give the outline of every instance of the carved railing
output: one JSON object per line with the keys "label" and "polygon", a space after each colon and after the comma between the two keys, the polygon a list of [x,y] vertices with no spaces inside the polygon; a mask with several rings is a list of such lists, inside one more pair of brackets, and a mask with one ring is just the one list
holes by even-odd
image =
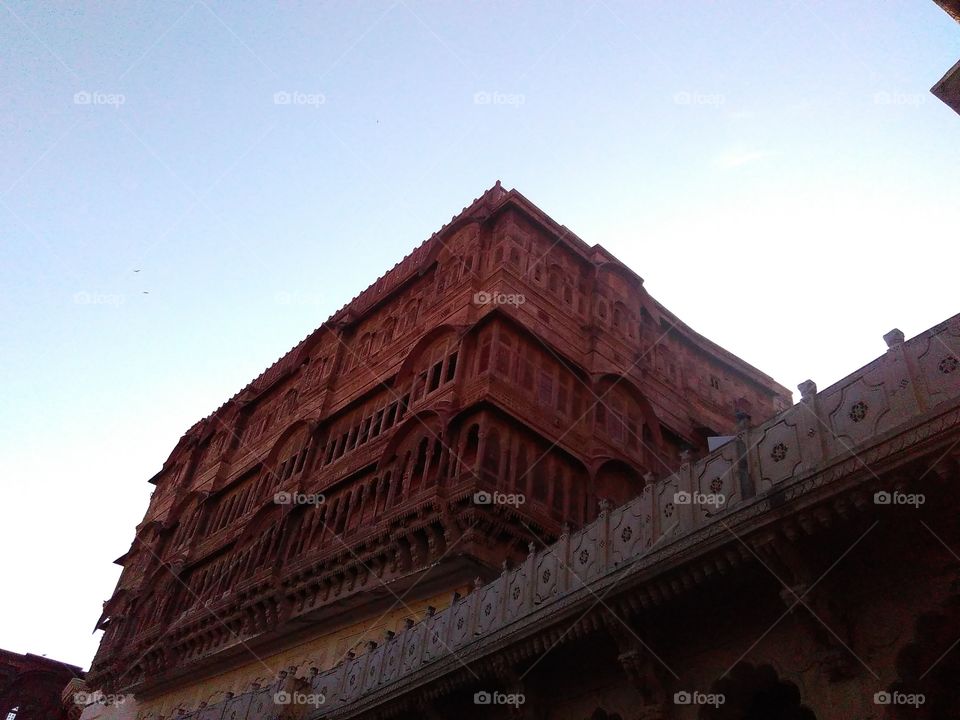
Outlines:
{"label": "carved railing", "polygon": [[[862,467],[861,456],[872,460],[871,449],[900,428],[926,416],[936,418],[938,405],[952,412],[960,395],[960,314],[905,343],[898,330],[885,336],[889,347],[886,354],[818,394],[812,382],[801,384],[802,401],[757,427],[741,430],[734,439],[695,463],[684,464],[678,472],[645,487],[641,495],[615,510],[604,510],[596,520],[538,552],[532,552],[520,566],[504,570],[499,578],[389,638],[382,644],[314,676],[305,692],[324,699],[311,716],[334,715],[367,695],[393,692],[438,661],[479,651],[488,639],[518,631],[532,615],[540,616],[569,595],[645,559],[649,554],[724,518],[753,498],[816,474],[824,485]],[[185,716],[202,720],[272,718],[282,709],[271,703],[258,715],[250,705],[269,697],[267,691],[257,690]],[[695,500],[723,495],[722,505]]]}

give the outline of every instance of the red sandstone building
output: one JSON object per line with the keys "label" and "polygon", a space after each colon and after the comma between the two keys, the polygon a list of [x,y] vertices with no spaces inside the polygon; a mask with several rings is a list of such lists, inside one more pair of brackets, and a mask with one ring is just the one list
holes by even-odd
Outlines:
{"label": "red sandstone building", "polygon": [[62,701],[62,691],[71,680],[84,677],[81,668],[30,653],[24,655],[0,649],[0,720],[68,720],[68,712]]}
{"label": "red sandstone building", "polygon": [[[869,700],[912,679],[893,658],[910,642],[924,658],[940,646],[910,635],[929,604],[954,628],[945,551],[957,534],[942,527],[956,477],[955,424],[937,418],[958,415],[960,326],[956,318],[908,343],[892,333],[887,355],[819,395],[811,382],[795,406],[787,389],[689,328],[645,292],[642,279],[599,246],[589,246],[517,193],[497,184],[215,412],[188,430],[152,481],[157,487],[99,623],[105,634],[89,675],[91,687],[122,695],[128,717],[230,720],[288,717],[505,717],[518,711],[528,718],[879,717],[890,709]],[[924,520],[937,544],[916,521],[870,525],[878,508],[868,493],[904,490],[923,482],[928,495],[942,500]],[[866,527],[901,583],[881,580],[853,561],[821,585],[822,573]],[[861,646],[852,629],[863,616],[898,626]],[[876,468],[855,459],[881,442],[895,443]],[[954,697],[928,677],[929,710]],[[121,713],[118,708],[87,709],[84,718]],[[728,441],[709,453],[707,439],[719,436]],[[909,548],[929,548],[930,555],[911,559]]]}

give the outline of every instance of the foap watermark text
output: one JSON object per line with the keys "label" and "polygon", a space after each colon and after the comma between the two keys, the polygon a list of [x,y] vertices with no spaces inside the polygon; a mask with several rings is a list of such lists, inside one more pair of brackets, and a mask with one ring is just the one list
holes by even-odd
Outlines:
{"label": "foap watermark text", "polygon": [[118,108],[126,103],[126,99],[124,95],[119,93],[107,93],[99,91],[80,91],[74,94],[73,99],[74,104],[79,105],[88,105],[109,106]]}
{"label": "foap watermark text", "polygon": [[479,505],[505,505],[518,506],[525,503],[525,495],[521,493],[505,493],[497,491],[493,492],[479,491],[473,495],[473,503]]}
{"label": "foap watermark text", "polygon": [[673,700],[676,705],[705,705],[715,707],[719,707],[725,703],[725,696],[721,693],[705,693],[698,691],[679,691],[674,693]]}
{"label": "foap watermark text", "polygon": [[474,294],[474,304],[479,305],[486,305],[490,304],[499,305],[511,305],[518,306],[523,304],[526,300],[524,294],[504,293],[497,291],[490,292],[486,291],[480,291]]}
{"label": "foap watermark text", "polygon": [[317,109],[326,103],[326,96],[322,93],[307,93],[299,91],[279,91],[274,93],[273,101],[275,105],[307,106]]}
{"label": "foap watermark text", "polygon": [[305,705],[318,706],[325,703],[325,696],[320,693],[309,693],[280,691],[274,694],[274,703],[278,705]]}
{"label": "foap watermark text", "polygon": [[679,505],[691,505],[705,506],[717,508],[722,507],[726,502],[724,493],[709,493],[680,491],[674,494],[674,504]]}
{"label": "foap watermark text", "polygon": [[874,494],[874,503],[877,505],[906,505],[918,508],[925,503],[925,495],[918,493],[904,493],[900,491],[889,492],[885,491],[879,491]]}
{"label": "foap watermark text", "polygon": [[520,693],[511,693],[481,691],[474,693],[474,704],[481,705],[503,705],[510,706],[517,708],[525,702],[525,696]]}
{"label": "foap watermark text", "polygon": [[506,93],[486,91],[479,91],[474,93],[473,100],[474,104],[479,105],[508,105],[518,107],[525,103],[525,95],[513,93]]}
{"label": "foap watermark text", "polygon": [[274,503],[280,505],[322,505],[325,501],[325,495],[321,493],[305,493],[281,491],[274,494]]}

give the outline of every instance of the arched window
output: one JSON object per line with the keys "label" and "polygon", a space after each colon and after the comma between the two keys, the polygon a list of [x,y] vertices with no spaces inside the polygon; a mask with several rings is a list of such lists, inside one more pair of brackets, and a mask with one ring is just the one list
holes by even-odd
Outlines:
{"label": "arched window", "polygon": [[552,509],[557,516],[561,516],[564,511],[566,499],[566,485],[567,481],[565,472],[562,469],[557,472],[553,485],[552,502]]}
{"label": "arched window", "polygon": [[535,462],[531,470],[532,482],[532,486],[531,493],[534,500],[546,505],[548,498],[548,482],[547,475],[546,458],[541,456]]}
{"label": "arched window", "polygon": [[479,426],[475,424],[468,429],[468,431],[463,453],[461,459],[465,467],[470,468],[475,464],[477,456],[479,443]]}
{"label": "arched window", "polygon": [[491,348],[492,341],[490,336],[488,335],[482,338],[478,354],[477,365],[477,375],[481,375],[489,369]]}
{"label": "arched window", "polygon": [[389,501],[391,500],[390,495],[392,483],[391,478],[392,473],[387,471],[382,481],[382,487],[378,506],[377,510],[378,514],[383,513],[387,506]]}
{"label": "arched window", "polygon": [[511,362],[513,354],[513,339],[508,335],[501,333],[498,339],[495,362],[495,368],[497,373],[505,378],[510,378]]}
{"label": "arched window", "polygon": [[337,534],[341,534],[345,531],[349,514],[352,495],[348,493],[346,493],[340,497],[337,507],[335,530]]}
{"label": "arched window", "polygon": [[489,430],[486,440],[482,468],[485,478],[491,481],[495,481],[499,475],[500,465],[500,445],[499,432],[496,428]]}
{"label": "arched window", "polygon": [[513,483],[514,491],[525,494],[528,494],[528,487],[529,483],[526,446],[521,442],[518,448],[517,453],[515,467],[515,475]]}
{"label": "arched window", "polygon": [[372,341],[372,337],[368,332],[360,340],[358,353],[359,357],[358,359],[361,361],[368,357]]}
{"label": "arched window", "polygon": [[411,472],[409,485],[411,494],[417,491],[421,486],[426,467],[428,450],[428,439],[424,436],[418,445],[415,463]]}
{"label": "arched window", "polygon": [[411,300],[405,307],[403,311],[402,324],[402,330],[405,332],[413,328],[416,324],[419,308],[419,300]]}
{"label": "arched window", "polygon": [[435,439],[433,443],[432,451],[429,462],[427,473],[425,480],[425,486],[432,486],[440,475],[441,469],[440,465],[441,461],[442,445],[440,441]]}

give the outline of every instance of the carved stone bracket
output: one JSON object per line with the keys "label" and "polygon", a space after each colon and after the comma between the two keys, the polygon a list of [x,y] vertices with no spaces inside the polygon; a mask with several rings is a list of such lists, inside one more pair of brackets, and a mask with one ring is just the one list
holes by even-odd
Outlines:
{"label": "carved stone bracket", "polygon": [[788,585],[781,590],[780,597],[804,630],[808,633],[818,647],[817,660],[832,683],[855,677],[861,667],[852,651],[853,639],[852,627],[847,614],[834,597],[830,596],[819,581],[820,577],[815,568],[791,540],[779,535],[760,547],[760,554],[782,581]]}
{"label": "carved stone bracket", "polygon": [[609,615],[605,618],[608,632],[615,641],[619,652],[617,659],[629,681],[641,696],[643,702],[637,709],[636,717],[642,720],[665,720],[669,717],[668,686],[670,673],[644,642],[640,641],[631,628],[625,621]]}

